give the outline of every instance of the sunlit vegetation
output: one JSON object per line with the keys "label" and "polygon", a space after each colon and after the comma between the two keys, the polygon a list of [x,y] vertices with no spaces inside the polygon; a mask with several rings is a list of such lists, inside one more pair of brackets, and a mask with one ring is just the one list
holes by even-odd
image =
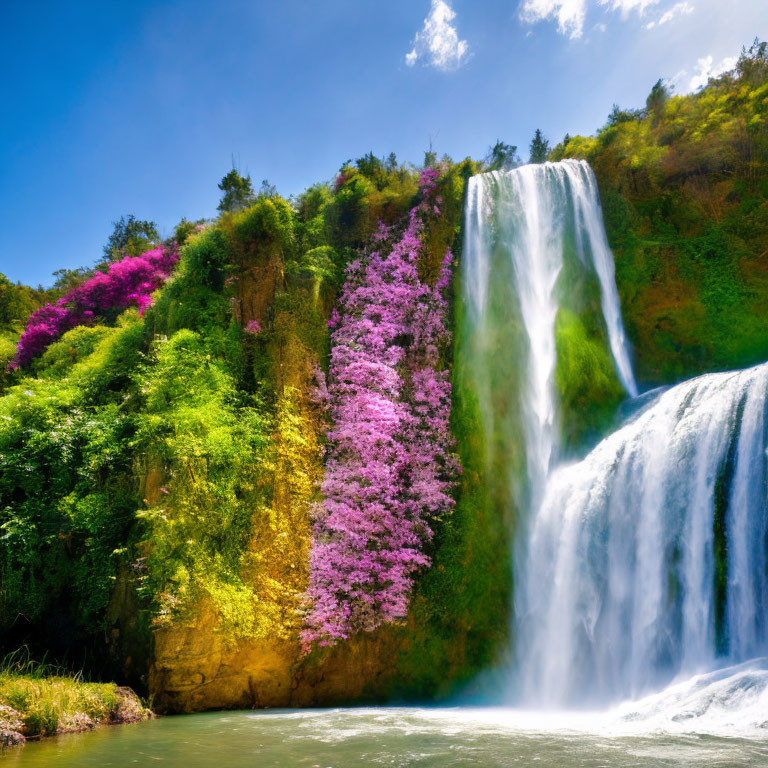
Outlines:
{"label": "sunlit vegetation", "polygon": [[[481,408],[462,369],[463,307],[444,270],[461,264],[465,180],[481,170],[506,170],[520,163],[517,147],[498,140],[482,162],[441,160],[430,149],[420,169],[371,153],[342,165],[335,177],[287,201],[266,181],[258,190],[234,169],[223,178],[217,219],[180,222],[170,241],[155,250],[174,253],[173,262],[114,301],[58,327],[20,361],[17,344],[28,320],[47,303],[72,311],[75,301],[143,256],[130,250],[157,238],[144,225],[109,249],[112,267],[66,271],[50,293],[0,280],[0,636],[7,651],[23,643],[64,656],[76,648],[100,659],[112,652],[110,673],[121,674],[129,646],[137,680],[146,686],[153,634],[194,627],[203,609],[212,618],[204,631],[229,643],[283,643],[295,650],[291,663],[317,666],[343,658],[345,645],[317,649],[317,642],[364,635],[386,659],[367,692],[368,698],[445,696],[495,659],[506,644],[512,584],[508,556],[511,495],[506,468],[480,460],[498,436],[481,432]],[[657,82],[643,110],[614,109],[606,125],[592,137],[568,137],[552,150],[539,131],[529,148],[532,161],[584,156],[598,177],[607,231],[616,256],[617,281],[639,376],[646,383],[669,382],[700,371],[741,366],[768,358],[768,63],[765,46],[757,44],[743,54],[737,68],[691,96],[675,96]],[[410,565],[388,580],[382,561],[403,562],[404,543],[381,531],[343,547],[332,568],[312,569],[311,547],[341,541],[351,529],[343,515],[330,526],[324,501],[342,505],[352,477],[362,478],[371,454],[349,457],[360,436],[354,411],[338,416],[350,393],[367,397],[379,385],[356,366],[367,331],[363,309],[373,307],[373,326],[386,315],[398,321],[381,350],[404,352],[386,371],[399,379],[389,403],[403,417],[429,419],[441,450],[419,446],[423,499],[388,486],[386,528],[407,520]],[[623,396],[606,344],[597,293],[568,266],[560,279],[569,292],[593,291],[562,307],[556,322],[557,363],[555,382],[562,405],[563,444],[574,452],[606,431]],[[26,717],[34,699],[44,711],[30,715],[30,733],[60,731],[66,696],[94,720],[113,710],[109,690],[77,688],[93,697],[93,713],[64,682],[45,692],[36,678],[17,674],[12,682],[0,676],[0,700]],[[492,390],[519,385],[520,369],[508,343],[515,321],[509,307],[497,307],[501,321],[487,345],[500,359]],[[424,455],[443,462],[453,435],[463,472],[460,477],[429,476]],[[374,561],[380,555],[374,580],[350,577],[354,563]],[[354,521],[367,530],[371,511],[356,496]],[[405,428],[386,433],[404,444],[421,439]],[[346,344],[353,373],[332,362]],[[407,312],[422,299],[432,312],[415,320]],[[427,367],[440,378],[415,392]],[[418,232],[407,230],[411,210],[421,211]],[[336,333],[346,320],[361,333]],[[501,268],[491,279],[514,279]],[[424,330],[438,315],[441,327]]]}
{"label": "sunlit vegetation", "polygon": [[599,180],[607,231],[616,255],[617,277],[626,324],[634,346],[639,376],[649,382],[673,381],[706,370],[740,367],[768,358],[768,94],[768,54],[765,43],[757,42],[743,53],[734,71],[720,76],[699,92],[685,96],[672,95],[661,82],[652,88],[645,110],[614,110],[607,123],[594,137],[574,137],[554,148],[549,158],[584,157],[591,163]]}
{"label": "sunlit vegetation", "polygon": [[0,658],[0,748],[20,743],[29,738],[86,730],[104,724],[130,722],[146,719],[151,714],[131,690],[108,683],[96,683],[85,681],[80,673],[74,674],[63,668],[32,661],[26,647]]}

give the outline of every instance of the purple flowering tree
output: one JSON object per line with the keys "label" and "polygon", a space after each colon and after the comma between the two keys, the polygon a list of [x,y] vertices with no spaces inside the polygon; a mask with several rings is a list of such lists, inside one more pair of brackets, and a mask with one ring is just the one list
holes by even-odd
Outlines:
{"label": "purple flowering tree", "polygon": [[327,398],[332,426],[328,433],[329,455],[322,489],[324,500],[315,510],[310,561],[309,608],[302,637],[305,649],[315,642],[326,645],[406,616],[415,573],[431,562],[422,549],[432,536],[431,522],[452,509],[451,487],[458,466],[453,455],[449,423],[451,388],[447,370],[438,370],[440,348],[450,340],[445,325],[447,308],[443,293],[450,280],[451,251],[446,253],[440,278],[434,288],[421,282],[417,271],[424,218],[436,211],[440,199],[434,199],[437,171],[427,170],[421,175],[422,202],[411,211],[405,231],[381,226],[374,238],[374,251],[349,265],[339,312],[332,313],[332,348]]}
{"label": "purple flowering tree", "polygon": [[49,345],[69,330],[79,325],[90,325],[100,315],[113,310],[122,310],[136,305],[142,313],[151,303],[151,295],[168,278],[178,258],[178,249],[160,246],[135,257],[127,257],[110,265],[106,273],[100,272],[59,299],[54,305],[49,304],[35,311],[29,318],[26,328],[19,341],[15,358],[11,364],[13,368],[23,367],[42,354]]}

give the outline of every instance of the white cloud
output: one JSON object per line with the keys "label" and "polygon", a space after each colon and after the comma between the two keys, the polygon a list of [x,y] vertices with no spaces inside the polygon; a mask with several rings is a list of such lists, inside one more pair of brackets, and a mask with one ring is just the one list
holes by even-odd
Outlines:
{"label": "white cloud", "polygon": [[424,22],[423,29],[415,37],[411,51],[406,54],[405,61],[408,66],[414,66],[418,60],[422,60],[440,70],[447,71],[460,67],[469,57],[469,47],[466,40],[460,40],[453,21],[457,15],[445,0],[432,0],[430,12]]}
{"label": "white cloud", "polygon": [[[588,0],[523,0],[520,12],[520,17],[523,22],[532,24],[542,20],[553,18],[557,21],[558,31],[574,39],[580,38],[583,32]],[[642,16],[647,8],[659,2],[659,0],[596,0],[597,4],[607,7],[611,10],[620,12],[622,17],[626,19],[630,13],[635,12]]]}
{"label": "white cloud", "polygon": [[626,19],[631,12],[635,11],[642,16],[648,7],[659,2],[659,0],[598,0],[600,5],[607,5],[612,10],[621,12],[622,18]]}
{"label": "white cloud", "polygon": [[559,32],[567,35],[573,39],[581,37],[586,13],[586,0],[524,0],[520,13],[521,20],[531,24],[554,17],[557,21]]}
{"label": "white cloud", "polygon": [[696,67],[696,74],[691,78],[688,90],[693,91],[707,85],[709,79],[718,77],[724,73],[733,69],[737,63],[737,57],[726,57],[717,64],[713,64],[713,56],[709,55],[705,57],[698,59]]}
{"label": "white cloud", "polygon": [[694,6],[687,2],[678,2],[662,15],[658,22],[660,26],[667,23],[677,17],[691,14],[694,10]]}
{"label": "white cloud", "polygon": [[694,6],[689,3],[684,1],[685,2],[679,2],[674,5],[668,10],[656,21],[652,21],[645,25],[646,29],[651,29],[656,26],[661,26],[679,17],[691,14],[694,10]]}
{"label": "white cloud", "polygon": [[698,60],[694,68],[694,73],[691,77],[689,70],[683,69],[677,72],[669,81],[674,91],[684,94],[693,92],[707,85],[710,78],[715,78],[733,69],[737,63],[737,57],[725,57],[715,65],[713,55],[709,55]]}

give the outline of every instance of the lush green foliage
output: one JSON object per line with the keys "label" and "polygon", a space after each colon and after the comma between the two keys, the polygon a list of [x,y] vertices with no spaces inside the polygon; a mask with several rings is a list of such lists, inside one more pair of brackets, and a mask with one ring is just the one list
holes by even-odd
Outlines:
{"label": "lush green foliage", "polygon": [[768,58],[765,45],[758,43],[743,53],[734,72],[724,74],[695,95],[669,96],[661,83],[654,85],[645,110],[626,113],[616,108],[607,124],[594,138],[575,137],[556,147],[550,158],[585,157],[591,163],[599,180],[607,231],[616,257],[617,278],[628,332],[635,349],[639,377],[649,382],[672,381],[707,370],[741,367],[768,358],[768,280],[766,274],[766,244],[768,240]]}
{"label": "lush green foliage", "polygon": [[[324,416],[315,396],[330,354],[328,323],[347,267],[382,221],[392,226],[421,201],[415,168],[369,154],[344,164],[334,182],[317,184],[289,204],[267,184],[257,196],[249,179],[233,172],[222,179],[222,214],[215,222],[181,222],[175,236],[181,248],[177,269],[141,318],[134,309],[67,332],[26,372],[4,373],[23,324],[51,295],[0,279],[0,524],[0,631],[10,644],[24,638],[101,647],[116,618],[141,611],[137,631],[170,632],[193,623],[203,609],[215,618],[215,631],[230,639],[296,640],[302,623],[301,607],[308,580],[311,505],[318,501],[324,461]],[[725,75],[697,94],[673,97],[657,82],[643,110],[615,110],[595,137],[567,137],[548,157],[586,157],[598,178],[625,319],[640,376],[647,382],[669,381],[706,370],[744,365],[768,357],[768,63],[759,45],[743,56],[735,73]],[[399,648],[395,663],[371,684],[370,697],[445,694],[491,662],[506,641],[511,584],[508,553],[514,492],[508,479],[524,469],[524,457],[500,449],[502,439],[522,443],[518,416],[511,413],[490,436],[482,431],[483,409],[520,381],[519,350],[509,346],[521,333],[515,308],[496,300],[496,326],[484,340],[484,352],[498,360],[483,403],[471,378],[473,361],[466,351],[461,303],[450,289],[448,322],[456,347],[441,354],[440,367],[451,367],[454,397],[451,424],[464,469],[453,512],[437,522],[424,551],[433,564],[414,584],[410,612],[404,625],[379,628],[373,641]],[[622,395],[607,349],[595,288],[569,259],[561,279],[565,299],[556,324],[558,386],[565,444],[575,449],[605,430]],[[440,214],[426,220],[417,273],[423,284],[434,286],[447,248],[460,260],[465,181],[480,169],[501,169],[517,163],[516,147],[497,141],[483,163],[425,159],[439,174]],[[92,275],[84,271],[62,274],[54,299]],[[499,259],[493,280],[511,280],[509,260]],[[540,133],[531,149],[541,161],[549,148]],[[344,647],[314,653],[307,664],[319,663]]]}
{"label": "lush green foliage", "polygon": [[185,616],[206,596],[220,608],[225,625],[241,635],[254,632],[254,597],[239,577],[240,560],[250,534],[252,517],[264,504],[264,491],[260,484],[265,462],[268,423],[255,402],[238,395],[233,377],[224,361],[211,355],[200,335],[190,330],[180,330],[171,339],[155,341],[153,359],[138,375],[144,405],[139,418],[137,437],[147,461],[147,474],[157,467],[167,482],[147,499],[149,507],[138,512],[148,538],[137,546],[148,554],[142,565],[147,571],[141,585],[142,592],[158,602],[158,619],[165,622],[179,615]]}
{"label": "lush green foliage", "polygon": [[135,431],[133,415],[136,393],[129,374],[138,361],[143,336],[135,312],[130,312],[116,328],[76,328],[50,347],[41,365],[39,378],[25,378],[0,399],[0,566],[0,626],[4,631],[40,621],[53,611],[65,614],[74,609],[75,621],[82,629],[94,631],[100,624],[111,593],[117,554],[126,543],[136,503],[132,473],[131,446]]}

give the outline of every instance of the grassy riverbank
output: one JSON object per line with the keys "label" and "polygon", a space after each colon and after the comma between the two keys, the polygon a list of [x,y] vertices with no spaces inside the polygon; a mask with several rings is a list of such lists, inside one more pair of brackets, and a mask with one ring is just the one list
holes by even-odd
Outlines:
{"label": "grassy riverbank", "polygon": [[32,662],[17,652],[0,662],[0,744],[3,748],[23,743],[28,739],[87,730],[100,725],[133,722],[146,719],[152,715],[132,690],[112,683],[96,683],[83,681],[78,674],[66,674],[63,670]]}

